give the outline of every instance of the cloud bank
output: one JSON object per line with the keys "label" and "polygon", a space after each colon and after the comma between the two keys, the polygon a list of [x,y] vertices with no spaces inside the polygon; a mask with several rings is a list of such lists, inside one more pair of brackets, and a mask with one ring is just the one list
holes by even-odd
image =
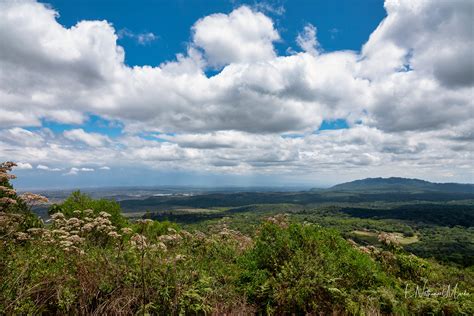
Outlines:
{"label": "cloud bank", "polygon": [[[474,38],[472,24],[474,5],[471,1],[431,1],[385,0],[387,15],[360,50],[325,52],[317,40],[317,22],[305,26],[295,40],[301,51],[279,56],[273,45],[282,39],[271,18],[253,8],[242,6],[227,14],[217,13],[199,19],[190,29],[191,36],[186,52],[178,53],[175,60],[164,62],[158,66],[127,66],[124,62],[124,49],[117,44],[118,32],[109,21],[82,21],[68,29],[57,22],[58,12],[47,6],[31,1],[3,1],[0,5],[0,159],[16,159],[27,164],[57,165],[72,174],[106,165],[111,167],[137,164],[154,169],[198,170],[213,173],[246,174],[254,173],[338,177],[342,179],[371,175],[391,175],[416,176],[436,180],[472,181],[473,126]],[[91,114],[122,123],[124,128],[120,136],[115,137],[87,131],[82,127]],[[346,120],[349,129],[318,131],[322,121]],[[78,126],[58,133],[43,126],[46,121]],[[210,68],[219,71],[213,77],[205,74]]]}

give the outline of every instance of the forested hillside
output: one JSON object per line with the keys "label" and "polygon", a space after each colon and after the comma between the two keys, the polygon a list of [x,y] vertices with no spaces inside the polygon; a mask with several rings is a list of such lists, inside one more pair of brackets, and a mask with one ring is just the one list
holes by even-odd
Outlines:
{"label": "forested hillside", "polygon": [[474,194],[474,184],[446,183],[434,183],[417,179],[411,179],[395,177],[390,178],[368,178],[340,184],[333,186],[328,190],[335,191],[386,191],[391,192],[395,191],[404,192],[433,192],[456,193],[467,193]]}

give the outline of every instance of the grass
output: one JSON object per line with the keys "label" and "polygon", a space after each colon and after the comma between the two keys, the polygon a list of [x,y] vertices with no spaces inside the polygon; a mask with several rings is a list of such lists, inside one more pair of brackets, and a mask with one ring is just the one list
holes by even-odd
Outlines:
{"label": "grass", "polygon": [[408,236],[404,236],[403,234],[399,233],[394,233],[397,240],[401,245],[407,245],[415,243],[419,241],[419,239],[418,235]]}

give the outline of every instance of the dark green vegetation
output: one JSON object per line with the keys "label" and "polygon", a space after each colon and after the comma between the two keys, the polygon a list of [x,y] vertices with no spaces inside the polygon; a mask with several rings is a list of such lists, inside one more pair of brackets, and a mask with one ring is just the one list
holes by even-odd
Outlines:
{"label": "dark green vegetation", "polygon": [[347,192],[326,191],[322,192],[298,192],[294,193],[280,192],[260,193],[256,192],[238,193],[218,193],[197,195],[188,197],[152,197],[141,200],[127,200],[121,201],[121,206],[126,209],[130,210],[137,209],[166,209],[175,206],[203,208],[216,207],[232,207],[256,204],[276,204],[287,203],[305,205],[327,203],[368,203],[381,201],[394,203],[414,201],[447,202],[474,199],[474,193],[444,193],[424,192],[420,193],[398,192],[382,193],[366,192],[362,193],[356,192]]}
{"label": "dark green vegetation", "polygon": [[369,178],[336,185],[331,188],[332,191],[367,191],[392,192],[396,191],[407,192],[429,192],[452,193],[463,193],[474,194],[474,184],[444,183],[434,183],[417,179],[410,179],[393,177],[391,178]]}
{"label": "dark green vegetation", "polygon": [[281,213],[286,213],[295,221],[302,223],[307,222],[335,229],[345,237],[350,238],[364,245],[379,245],[377,238],[362,238],[352,233],[356,230],[368,231],[377,234],[381,232],[400,233],[407,238],[417,236],[417,242],[401,245],[408,251],[425,258],[434,258],[441,262],[456,264],[466,267],[471,266],[474,262],[474,231],[473,224],[474,205],[427,204],[423,203],[418,210],[416,205],[396,206],[391,208],[390,204],[384,204],[385,208],[381,209],[372,206],[353,208],[335,205],[329,206],[308,206],[281,204],[273,205],[264,204],[233,208],[227,210],[204,214],[183,212],[179,209],[171,211],[148,213],[144,217],[160,220],[166,220],[179,223],[188,228],[206,230],[211,225],[222,219],[234,229],[248,233],[252,233],[257,227],[259,222],[266,217]]}
{"label": "dark green vegetation", "polygon": [[376,234],[382,232],[400,233],[408,237],[417,235],[417,242],[404,244],[405,249],[424,258],[433,258],[446,263],[458,264],[467,267],[474,263],[474,198],[473,185],[463,184],[437,184],[415,179],[389,178],[387,179],[378,178],[361,180],[339,185],[330,189],[307,192],[249,192],[205,194],[184,197],[180,196],[152,197],[141,200],[125,200],[120,203],[125,213],[138,212],[134,214],[143,215],[143,211],[148,211],[145,217],[160,220],[167,220],[186,225],[193,228],[206,229],[208,225],[224,218],[234,228],[250,234],[263,218],[280,213],[289,213],[294,221],[315,223],[338,230],[344,237],[353,239],[364,244],[378,245],[377,238],[363,238],[352,233],[356,230],[365,230]]}
{"label": "dark green vegetation", "polygon": [[[446,230],[457,236],[464,234],[472,241],[470,226],[441,225],[432,218],[424,221],[423,211],[408,219],[386,215],[404,205],[379,202],[334,205],[286,203],[239,205],[224,204],[198,209],[190,200],[163,208],[164,203],[143,217],[171,218],[182,224],[144,219],[130,221],[121,216],[119,204],[111,201],[93,199],[75,192],[64,202],[50,207],[51,221],[43,224],[31,213],[25,199],[17,195],[3,176],[0,193],[0,314],[142,314],[165,315],[188,314],[328,314],[372,315],[389,314],[398,315],[419,314],[474,315],[474,269],[452,263],[445,264],[415,256],[399,245],[404,243],[406,248],[424,242],[424,229],[432,229],[433,235],[447,235]],[[458,222],[470,217],[471,201],[454,204],[443,202],[435,205],[450,207],[454,205],[453,213],[459,214]],[[2,174],[8,174],[10,166],[2,164]],[[359,209],[377,212],[369,216]],[[407,213],[415,206],[407,206]],[[205,204],[203,196],[198,201]]]}

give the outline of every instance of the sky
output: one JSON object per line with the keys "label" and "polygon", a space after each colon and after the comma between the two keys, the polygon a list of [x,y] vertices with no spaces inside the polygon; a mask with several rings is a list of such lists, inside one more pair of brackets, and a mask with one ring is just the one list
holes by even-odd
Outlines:
{"label": "sky", "polygon": [[19,188],[66,188],[100,186],[173,185],[211,186],[325,186],[361,178],[399,176],[441,182],[474,182],[473,162],[474,142],[474,3],[468,0],[432,1],[395,0],[285,1],[122,1],[14,1],[0,1],[0,159],[17,161],[15,185]]}

